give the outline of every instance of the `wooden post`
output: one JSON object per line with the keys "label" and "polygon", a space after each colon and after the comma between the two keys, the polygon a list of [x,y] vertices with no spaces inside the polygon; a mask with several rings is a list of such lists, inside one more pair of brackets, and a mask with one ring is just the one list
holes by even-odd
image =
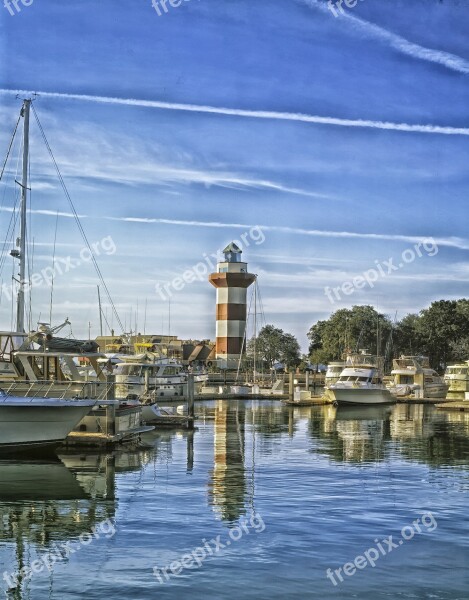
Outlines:
{"label": "wooden post", "polygon": [[194,409],[194,373],[190,373],[188,376],[187,387],[188,385],[188,428],[193,430],[194,424],[194,418],[195,414]]}
{"label": "wooden post", "polygon": [[289,400],[292,401],[294,400],[294,374],[291,370],[291,372],[289,372]]}
{"label": "wooden post", "polygon": [[[109,405],[106,407],[107,417],[107,425],[108,423],[107,432],[109,436],[115,436],[116,432],[116,404]],[[106,400],[115,400],[114,387],[115,377],[112,375],[107,375],[106,380]]]}
{"label": "wooden post", "polygon": [[310,380],[310,373],[308,369],[305,373],[305,388],[307,392],[309,392]]}
{"label": "wooden post", "polygon": [[194,458],[194,433],[195,432],[191,431],[187,433],[187,472],[192,472],[193,470]]}

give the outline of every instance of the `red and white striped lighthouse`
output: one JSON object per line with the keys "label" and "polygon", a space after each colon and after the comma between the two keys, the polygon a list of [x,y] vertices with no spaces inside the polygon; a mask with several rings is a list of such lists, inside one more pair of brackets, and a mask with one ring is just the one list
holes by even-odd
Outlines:
{"label": "red and white striped lighthouse", "polygon": [[216,356],[221,368],[237,368],[246,328],[247,308],[247,288],[255,281],[256,275],[247,272],[247,263],[241,261],[242,250],[232,241],[223,251],[225,260],[217,264],[217,272],[209,275],[209,281],[217,289],[216,302]]}

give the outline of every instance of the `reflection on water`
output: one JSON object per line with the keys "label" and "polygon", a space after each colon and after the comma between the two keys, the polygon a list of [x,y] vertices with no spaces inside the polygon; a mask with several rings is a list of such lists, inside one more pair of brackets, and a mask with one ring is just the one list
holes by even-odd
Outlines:
{"label": "reflection on water", "polygon": [[214,422],[214,465],[209,486],[209,500],[218,511],[222,519],[229,521],[236,521],[243,512],[246,491],[245,470],[245,412],[239,404],[232,406],[226,402],[218,401],[215,409]]}
{"label": "reflection on water", "polygon": [[[354,489],[357,473],[384,463],[405,465],[410,469],[450,467],[466,467],[469,454],[469,414],[440,411],[430,405],[398,404],[391,407],[286,407],[275,401],[214,401],[199,405],[199,429],[194,432],[148,433],[140,449],[103,454],[68,452],[59,454],[54,461],[0,461],[0,547],[2,563],[8,572],[19,570],[57,541],[66,543],[107,519],[116,519],[118,536],[106,546],[113,558],[98,569],[103,582],[99,591],[87,590],[87,598],[101,598],[105,596],[151,598],[159,591],[150,578],[154,557],[154,543],[170,561],[220,527],[232,527],[242,516],[261,509],[267,527],[260,543],[251,535],[251,544],[265,543],[261,560],[268,564],[283,564],[284,559],[275,548],[279,540],[295,538],[294,546],[287,546],[290,564],[311,550],[310,532],[321,532],[314,543],[326,540],[324,565],[337,564],[335,553],[340,544],[349,504],[340,509],[335,503],[348,502],[347,489]],[[53,595],[56,573],[51,574],[47,594],[39,580],[21,582],[10,594],[11,599],[75,597],[70,590],[80,590],[80,579],[70,564],[62,572],[62,590]],[[132,552],[139,555],[138,577],[130,574],[126,585],[130,586],[123,596],[115,580],[119,572],[130,568]],[[200,597],[213,587],[224,590],[225,572],[206,569]],[[299,597],[312,597],[309,584],[298,571],[290,582]],[[247,561],[238,575],[266,580],[266,572]],[[402,495],[402,504],[413,504],[406,496],[408,483],[392,482],[393,503]],[[376,511],[391,507],[387,492],[371,486],[378,495]],[[267,585],[265,598],[281,597],[282,579]],[[308,513],[310,496],[314,495],[314,517],[309,530],[302,521]],[[321,506],[339,483],[343,488],[333,496],[332,510]],[[162,597],[180,598],[180,589],[167,586]],[[381,597],[366,590],[357,590],[357,597]],[[318,597],[335,597],[327,585]],[[177,583],[192,590],[190,580]],[[233,591],[215,596],[229,598]],[[86,552],[81,555],[86,570]],[[277,567],[269,567],[270,578]],[[352,536],[357,532],[350,528],[347,535]],[[69,583],[69,595],[62,594]],[[370,509],[369,492],[365,504]],[[321,523],[328,521],[324,532]]]}
{"label": "reflection on water", "polygon": [[[9,566],[8,573],[18,573],[24,568],[30,566],[32,550],[45,552],[59,542],[66,542],[92,530],[102,522],[115,517],[117,502],[115,494],[115,473],[139,470],[145,458],[145,452],[116,452],[108,454],[79,454],[68,452],[57,455],[56,459],[39,460],[25,459],[20,461],[0,460],[0,510],[2,517],[0,525],[0,543],[12,545],[15,560]],[[18,578],[19,585],[10,590],[12,598],[22,599],[23,576]]]}

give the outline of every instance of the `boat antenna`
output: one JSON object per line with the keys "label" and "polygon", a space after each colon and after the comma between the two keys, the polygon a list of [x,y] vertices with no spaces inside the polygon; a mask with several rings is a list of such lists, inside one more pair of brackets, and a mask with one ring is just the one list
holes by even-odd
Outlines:
{"label": "boat antenna", "polygon": [[168,298],[168,337],[172,336],[171,335],[171,300],[172,299]]}

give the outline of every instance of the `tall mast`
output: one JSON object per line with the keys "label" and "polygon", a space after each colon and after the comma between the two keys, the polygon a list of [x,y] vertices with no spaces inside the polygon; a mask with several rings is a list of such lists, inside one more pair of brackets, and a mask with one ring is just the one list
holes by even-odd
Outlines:
{"label": "tall mast", "polygon": [[256,383],[256,353],[257,347],[256,349],[257,341],[257,284],[257,275],[256,277],[254,287],[254,348],[253,357],[254,361],[253,378],[253,383]]}
{"label": "tall mast", "polygon": [[100,289],[99,285],[97,285],[98,301],[99,307],[100,327],[100,335],[102,338],[103,334],[103,330],[102,311],[101,298],[100,293]]}
{"label": "tall mast", "polygon": [[19,286],[17,298],[17,326],[16,328],[18,332],[24,332],[25,303],[26,249],[26,224],[28,177],[29,149],[29,127],[31,99],[25,99],[23,105],[21,113],[24,119],[23,142],[23,167],[22,172],[21,195],[20,230],[20,248],[19,261],[20,265],[19,274]]}

